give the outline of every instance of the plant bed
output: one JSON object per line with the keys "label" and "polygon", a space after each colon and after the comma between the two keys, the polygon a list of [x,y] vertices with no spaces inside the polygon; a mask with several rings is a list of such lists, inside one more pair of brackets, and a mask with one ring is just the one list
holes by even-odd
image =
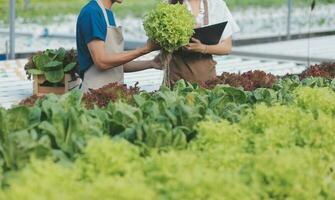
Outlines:
{"label": "plant bed", "polygon": [[58,49],[54,50],[49,49],[38,53],[30,58],[28,63],[24,66],[29,80],[33,76],[34,86],[34,95],[41,96],[51,93],[58,94],[63,94],[79,85],[79,78],[76,74],[76,68],[78,65],[76,59],[76,55],[74,50],[66,51],[63,47]]}
{"label": "plant bed", "polygon": [[299,77],[300,77],[301,80],[306,78],[309,77],[321,77],[329,79],[334,79],[335,77],[335,63],[321,63],[323,64],[319,64],[313,65],[308,68],[301,73]]}
{"label": "plant bed", "polygon": [[96,106],[100,108],[105,107],[111,102],[122,101],[128,103],[133,103],[133,96],[140,93],[140,89],[137,82],[134,86],[127,87],[127,85],[125,84],[111,83],[99,89],[94,90],[92,89],[88,92],[84,94],[83,98],[83,102],[86,108],[91,109],[95,107],[93,106]]}
{"label": "plant bed", "polygon": [[41,96],[33,95],[23,100],[18,104],[21,106],[27,106],[29,107],[34,106],[36,101],[43,98],[45,96]]}
{"label": "plant bed", "polygon": [[[320,65],[314,65],[308,68],[301,74],[288,74],[282,77],[277,77],[273,74],[258,70],[246,72],[241,74],[235,73],[229,73],[225,72],[216,78],[201,85],[201,87],[212,90],[218,85],[229,85],[233,87],[241,87],[246,91],[253,91],[259,88],[266,88],[270,89],[274,87],[279,84],[284,80],[298,81],[300,83],[299,79],[301,80],[301,84],[307,86],[314,86],[323,87],[327,85],[335,85],[335,82],[332,77],[335,78],[335,74],[332,70],[335,68],[335,64],[324,64]],[[140,93],[140,88],[136,85],[128,87],[126,84],[111,83],[99,89],[91,90],[83,95],[83,104],[87,109],[91,109],[95,106],[102,108],[107,106],[111,102],[121,101],[132,104],[134,101],[133,96]],[[40,84],[41,92],[39,96],[40,97],[48,93],[63,94],[65,89],[64,82],[53,84],[45,82],[45,78],[41,77],[36,83]],[[22,104],[28,106],[33,105],[36,100],[35,95],[26,99],[20,103],[28,101],[28,104],[24,103]],[[69,80],[67,89],[72,90],[71,84],[73,81],[69,75],[65,75],[65,79]],[[330,72],[328,74],[316,72],[316,69]],[[49,90],[49,92],[44,92],[45,90]],[[155,95],[155,92],[151,93]]]}
{"label": "plant bed", "polygon": [[[142,92],[134,97],[135,103],[131,105],[118,101],[103,108],[85,109],[82,104],[82,92],[75,90],[61,96],[48,95],[30,108],[23,106],[7,110],[0,108],[0,199],[13,200],[60,199],[59,191],[62,191],[61,196],[68,199],[203,199],[268,199],[334,199],[334,164],[335,142],[334,138],[335,120],[335,94],[330,85],[323,87],[305,87],[297,75],[292,81],[289,77],[279,79],[273,88],[282,88],[286,90],[259,88],[252,92],[224,85],[218,85],[212,91],[181,81],[177,82],[173,90],[163,87],[155,93]],[[263,103],[271,96],[275,97],[273,103],[268,105]],[[283,101],[283,94],[292,97],[291,101]],[[232,118],[239,120],[228,120]]]}
{"label": "plant bed", "polygon": [[[125,84],[111,83],[101,88],[95,90],[90,88],[90,91],[84,94],[82,100],[82,104],[85,108],[89,109],[93,109],[94,107],[103,108],[107,106],[110,102],[114,102],[121,101],[130,104],[134,104],[134,100],[133,96],[140,94],[140,89],[137,82],[134,86],[129,86],[129,87]],[[19,105],[27,106],[29,107],[34,106],[37,101],[43,99],[47,93],[43,92],[46,90],[51,90],[53,94],[61,95],[65,88],[61,83],[58,87],[52,86],[48,86],[49,82],[48,84],[41,84],[40,89],[40,95],[35,94],[21,101]],[[69,91],[72,89],[70,87]],[[43,78],[40,79],[43,80]],[[68,84],[69,87],[69,84],[71,81]]]}
{"label": "plant bed", "polygon": [[273,85],[277,82],[278,78],[275,76],[269,73],[263,72],[265,71],[256,70],[254,71],[249,71],[241,74],[224,72],[222,75],[216,77],[215,79],[208,81],[204,84],[202,86],[208,89],[212,89],[217,86],[215,85],[222,84],[226,84],[235,87],[243,87],[245,91],[250,91],[254,90],[258,88],[272,88]]}

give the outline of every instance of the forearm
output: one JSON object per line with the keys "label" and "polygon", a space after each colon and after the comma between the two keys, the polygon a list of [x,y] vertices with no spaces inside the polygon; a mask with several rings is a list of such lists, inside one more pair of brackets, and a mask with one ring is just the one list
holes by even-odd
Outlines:
{"label": "forearm", "polygon": [[226,55],[231,53],[232,45],[232,41],[231,37],[228,38],[222,41],[216,45],[208,45],[205,51],[207,54],[218,55]]}
{"label": "forearm", "polygon": [[229,37],[227,38],[216,45],[208,45],[202,44],[200,40],[193,38],[192,39],[193,42],[185,46],[185,47],[188,51],[206,54],[219,55],[226,55],[231,53],[232,45],[232,39],[233,38]]}
{"label": "forearm", "polygon": [[146,61],[132,61],[128,63],[127,62],[124,66],[124,71],[127,72],[134,72],[153,68],[153,66],[152,61],[148,60]]}
{"label": "forearm", "polygon": [[206,52],[207,54],[218,55],[227,55],[231,53],[232,46],[230,45],[224,45],[220,43],[221,44],[213,45],[207,45],[207,49]]}
{"label": "forearm", "polygon": [[[149,41],[147,43],[144,47],[136,49],[136,50],[129,51],[125,51],[120,53],[110,53],[105,50],[105,44],[103,41],[99,40],[94,40],[87,44],[93,61],[97,68],[101,70],[105,70],[120,66],[130,62],[131,61],[152,51],[159,48],[155,45],[155,44]],[[130,68],[129,70],[135,70],[144,68],[146,63],[135,64],[130,64]],[[128,70],[128,66],[127,69]]]}
{"label": "forearm", "polygon": [[[146,54],[150,52],[144,48],[139,48],[139,49],[128,51],[123,52],[121,53],[117,53],[111,54],[106,52],[103,56],[101,56],[99,63],[101,69],[105,70],[108,69],[129,63],[130,61]],[[139,66],[142,67],[142,66],[143,65]],[[136,65],[135,68],[137,67]]]}

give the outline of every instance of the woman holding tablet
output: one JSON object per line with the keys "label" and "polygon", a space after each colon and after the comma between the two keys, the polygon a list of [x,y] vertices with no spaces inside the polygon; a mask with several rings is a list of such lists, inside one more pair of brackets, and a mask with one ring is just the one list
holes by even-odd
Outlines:
{"label": "woman holding tablet", "polygon": [[187,45],[183,48],[173,53],[172,59],[170,63],[170,84],[174,85],[178,80],[183,79],[192,83],[203,83],[216,77],[215,62],[212,55],[226,55],[230,53],[232,48],[232,34],[239,31],[239,27],[234,20],[226,4],[223,0],[169,0],[169,3],[174,4],[178,3],[185,4],[190,12],[192,13],[196,20],[196,28],[228,21],[228,23],[222,35],[219,43],[214,45],[207,45],[203,44],[198,40],[192,37],[192,42]]}

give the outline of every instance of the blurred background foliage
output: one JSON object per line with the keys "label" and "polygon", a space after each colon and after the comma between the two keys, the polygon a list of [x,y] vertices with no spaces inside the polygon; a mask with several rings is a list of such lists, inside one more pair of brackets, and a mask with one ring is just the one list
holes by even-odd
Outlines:
{"label": "blurred background foliage", "polygon": [[[55,1],[43,0],[16,0],[17,6],[17,16],[26,21],[49,22],[47,21],[56,16],[63,16],[71,14],[77,14],[80,10],[89,0],[59,0]],[[128,15],[132,15],[136,17],[141,17],[146,11],[151,9],[155,4],[158,0],[126,0],[120,5],[116,5],[112,8],[118,17],[123,17]],[[244,9],[248,7],[268,7],[283,6],[288,2],[285,0],[227,0],[226,2],[231,9]],[[9,0],[0,0],[0,21],[7,22],[8,20],[9,4]],[[293,0],[294,6],[307,6],[311,4],[312,0]],[[335,0],[318,0],[317,2],[322,4],[333,3],[335,2]]]}

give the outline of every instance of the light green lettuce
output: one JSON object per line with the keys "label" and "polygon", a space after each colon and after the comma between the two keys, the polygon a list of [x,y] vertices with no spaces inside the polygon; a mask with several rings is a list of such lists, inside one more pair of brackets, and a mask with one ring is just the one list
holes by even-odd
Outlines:
{"label": "light green lettuce", "polygon": [[195,25],[195,21],[194,18],[184,5],[177,4],[173,5],[165,3],[161,3],[156,6],[156,8],[145,15],[144,22],[144,28],[148,37],[156,43],[163,49],[170,53],[185,45],[189,43],[190,39],[193,34],[193,29]]}

